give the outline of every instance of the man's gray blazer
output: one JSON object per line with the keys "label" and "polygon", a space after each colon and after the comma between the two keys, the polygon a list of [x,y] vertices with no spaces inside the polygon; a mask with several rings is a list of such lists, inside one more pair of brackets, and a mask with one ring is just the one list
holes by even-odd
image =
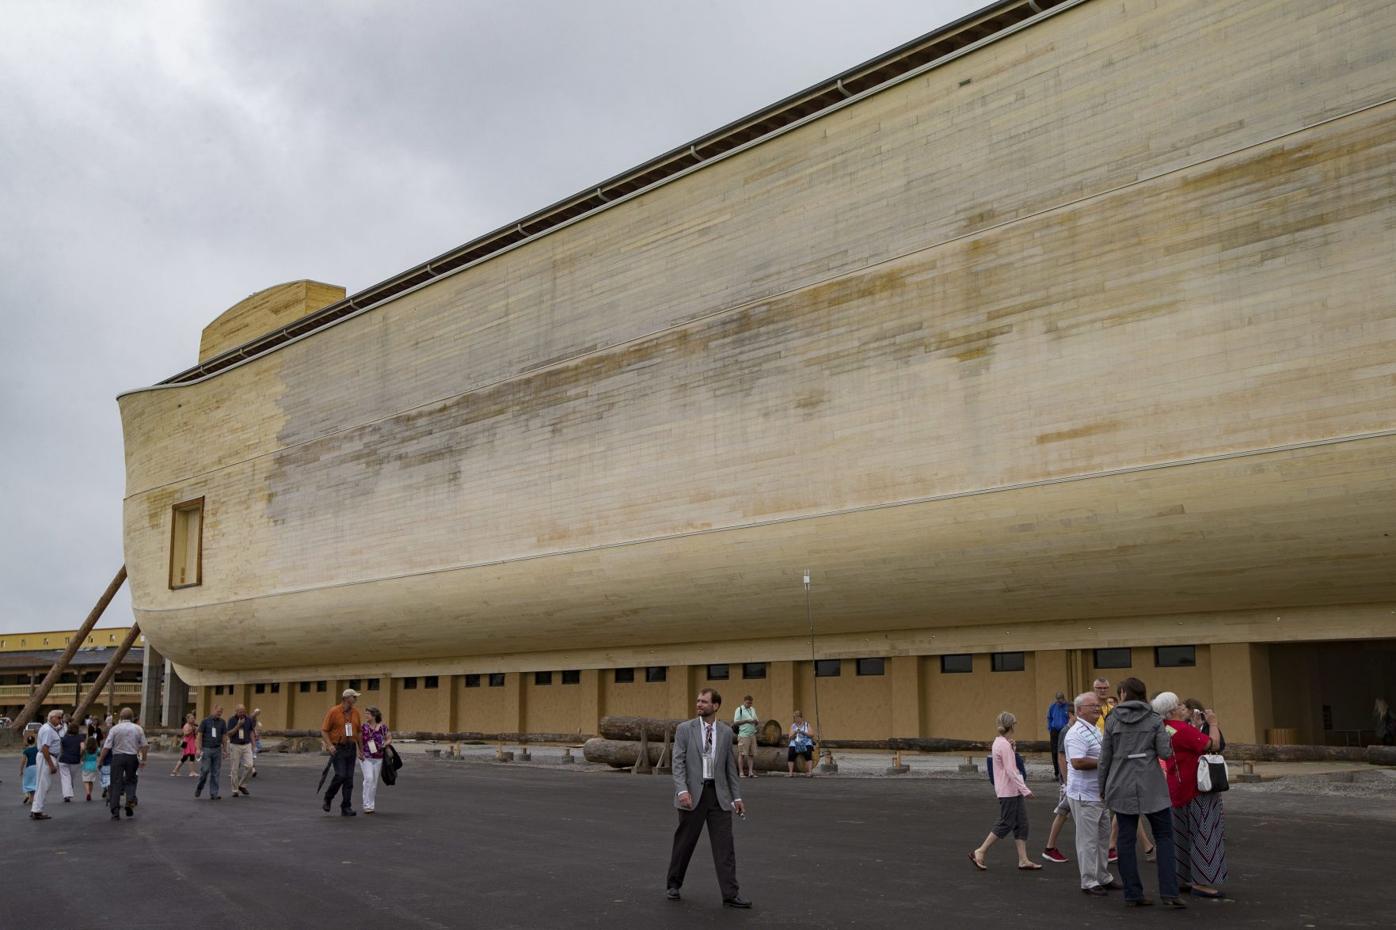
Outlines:
{"label": "man's gray blazer", "polygon": [[[693,808],[697,807],[703,788],[703,766],[702,762],[703,726],[699,718],[692,718],[676,727],[672,763],[672,774],[675,787],[675,807],[682,810],[677,798],[684,790],[690,793]],[[734,736],[730,726],[719,720],[714,725],[715,752],[714,757],[714,784],[721,809],[731,811],[734,797],[740,799],[740,794],[734,790],[738,777],[734,749]]]}

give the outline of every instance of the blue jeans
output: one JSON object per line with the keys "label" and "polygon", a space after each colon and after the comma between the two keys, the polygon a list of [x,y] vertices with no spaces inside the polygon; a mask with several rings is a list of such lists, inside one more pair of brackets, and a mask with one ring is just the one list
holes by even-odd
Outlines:
{"label": "blue jeans", "polygon": [[[1160,896],[1166,898],[1177,897],[1179,893],[1177,881],[1171,807],[1146,814],[1155,842]],[[1115,812],[1118,824],[1118,863],[1120,874],[1125,886],[1124,893],[1125,900],[1138,900],[1144,898],[1144,891],[1139,873],[1136,846],[1139,815]]]}
{"label": "blue jeans", "polygon": [[222,753],[221,747],[217,748],[203,748],[200,769],[200,776],[195,789],[196,796],[202,791],[207,781],[209,787],[209,794],[211,798],[219,797],[219,777],[221,765]]}

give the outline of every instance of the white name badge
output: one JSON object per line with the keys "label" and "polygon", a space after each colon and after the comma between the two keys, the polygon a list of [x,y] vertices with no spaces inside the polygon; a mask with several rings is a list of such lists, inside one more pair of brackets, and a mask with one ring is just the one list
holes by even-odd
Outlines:
{"label": "white name badge", "polygon": [[216,727],[212,727],[210,733],[211,731],[211,738],[216,740],[218,737],[218,732]]}
{"label": "white name badge", "polygon": [[369,740],[367,746],[369,752],[374,754],[377,750],[376,742],[373,740]]}
{"label": "white name badge", "polygon": [[352,737],[352,731],[351,724],[346,723],[344,727],[344,735],[347,737]]}

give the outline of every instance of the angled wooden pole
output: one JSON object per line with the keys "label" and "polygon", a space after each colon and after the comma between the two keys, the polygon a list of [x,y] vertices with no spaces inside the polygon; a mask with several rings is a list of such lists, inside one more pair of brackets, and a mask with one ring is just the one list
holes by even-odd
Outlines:
{"label": "angled wooden pole", "polygon": [[[81,721],[89,708],[100,697],[102,689],[111,680],[130,649],[140,635],[139,623],[134,623],[123,642],[109,660],[85,697],[79,701],[73,713],[73,720]],[[109,709],[115,716],[115,707]]]}
{"label": "angled wooden pole", "polygon": [[127,578],[127,570],[123,564],[76,634],[72,637],[62,656],[56,661],[29,700],[13,721],[11,729],[19,731],[33,718],[55,684],[89,634],[108,605]]}

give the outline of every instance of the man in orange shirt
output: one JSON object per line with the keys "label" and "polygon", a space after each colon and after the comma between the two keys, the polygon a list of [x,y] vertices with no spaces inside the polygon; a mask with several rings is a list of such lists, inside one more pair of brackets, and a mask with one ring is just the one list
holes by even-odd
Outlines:
{"label": "man in orange shirt", "polygon": [[360,712],[354,707],[359,693],[352,689],[344,689],[341,703],[331,708],[326,715],[322,727],[322,737],[326,749],[331,753],[334,772],[334,777],[324,798],[322,809],[329,813],[334,795],[337,791],[342,791],[341,816],[356,816],[350,801],[356,759],[362,760],[361,730],[362,722]]}

